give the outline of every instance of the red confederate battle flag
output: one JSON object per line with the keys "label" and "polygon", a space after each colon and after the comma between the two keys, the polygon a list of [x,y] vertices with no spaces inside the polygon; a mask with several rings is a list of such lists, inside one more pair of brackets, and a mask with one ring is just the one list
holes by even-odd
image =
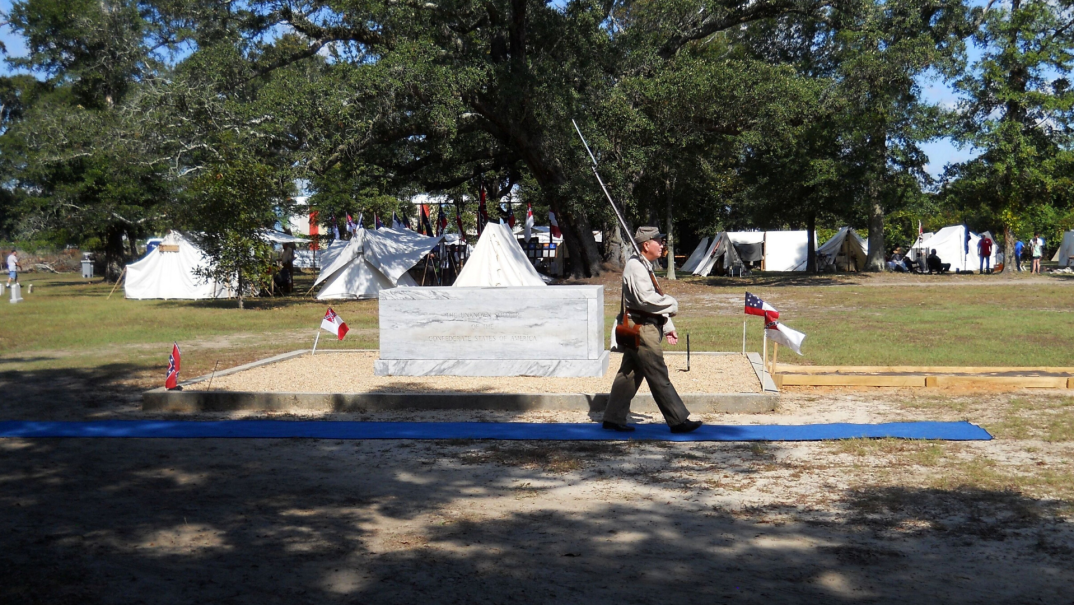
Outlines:
{"label": "red confederate battle flag", "polygon": [[756,296],[746,292],[745,295],[745,313],[765,317],[767,322],[779,318],[779,312],[773,307]]}
{"label": "red confederate battle flag", "polygon": [[173,343],[173,348],[169,358],[169,364],[166,376],[165,387],[169,390],[174,390],[178,388],[178,376],[180,371],[181,359],[180,349],[176,343]]}

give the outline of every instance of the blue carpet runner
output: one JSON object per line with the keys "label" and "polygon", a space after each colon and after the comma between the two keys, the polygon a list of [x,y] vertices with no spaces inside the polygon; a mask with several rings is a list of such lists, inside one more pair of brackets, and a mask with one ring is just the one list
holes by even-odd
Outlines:
{"label": "blue carpet runner", "polygon": [[992,435],[980,427],[967,422],[911,422],[870,424],[758,425],[705,425],[691,434],[672,434],[664,424],[638,424],[634,433],[620,433],[602,429],[600,423],[391,422],[239,420],[215,421],[106,420],[102,421],[72,422],[0,421],[0,438],[306,438],[329,439],[423,439],[559,440],[570,441],[626,440],[689,441],[814,441],[859,438],[885,438],[949,440],[953,441],[990,440]]}

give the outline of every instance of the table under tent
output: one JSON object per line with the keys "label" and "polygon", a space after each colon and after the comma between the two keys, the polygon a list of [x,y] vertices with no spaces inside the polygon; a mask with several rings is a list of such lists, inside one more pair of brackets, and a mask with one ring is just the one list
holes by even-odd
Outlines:
{"label": "table under tent", "polygon": [[[865,267],[868,254],[868,242],[860,237],[854,229],[849,227],[843,227],[820,247],[816,250],[817,272],[843,271],[855,272],[862,271]],[[803,260],[794,270],[799,271],[806,271],[807,261]]]}
{"label": "table under tent", "polygon": [[733,244],[729,232],[720,232],[713,237],[712,242],[702,256],[697,262],[692,273],[699,276],[718,275],[741,276],[745,273],[745,265],[740,258]]}
{"label": "table under tent", "polygon": [[126,266],[124,288],[126,298],[138,300],[154,299],[175,300],[199,300],[231,297],[235,295],[235,283],[221,283],[205,278],[199,273],[209,267],[210,260],[196,243],[178,232],[172,230],[164,237],[162,242],[138,261]]}
{"label": "table under tent", "polygon": [[338,251],[333,250],[330,263],[323,267],[313,287],[323,284],[317,296],[317,300],[376,298],[381,290],[402,286],[418,286],[408,272],[441,243],[443,237],[428,237],[413,231],[389,229],[368,230],[363,228],[355,231],[351,239]]}
{"label": "table under tent", "polygon": [[[982,237],[987,237],[995,241],[989,232],[985,232],[979,235],[972,232],[965,225],[956,225],[943,228],[935,233],[925,233],[919,236],[908,254],[915,263],[919,257],[927,257],[929,251],[935,249],[942,263],[951,265],[950,271],[957,272],[977,271],[980,267],[980,259],[978,253],[978,244]],[[991,266],[994,268],[998,246],[994,246],[990,257]]]}
{"label": "table under tent", "polygon": [[[1052,259],[1058,263],[1060,267],[1064,267],[1071,266],[1074,259],[1074,230],[1064,232],[1060,245]],[[1025,251],[1023,253],[1023,260],[1026,256]],[[1030,260],[1032,255],[1029,254]]]}
{"label": "table under tent", "polygon": [[490,222],[485,227],[469,258],[454,282],[455,287],[497,287],[520,286],[546,286],[545,279],[538,273],[508,226],[504,224]]}

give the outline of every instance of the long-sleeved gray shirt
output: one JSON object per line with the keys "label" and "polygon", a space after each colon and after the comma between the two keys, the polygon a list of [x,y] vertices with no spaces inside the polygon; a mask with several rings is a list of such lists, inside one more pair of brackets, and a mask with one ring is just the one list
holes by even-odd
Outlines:
{"label": "long-sleeved gray shirt", "polygon": [[649,275],[652,265],[645,259],[635,254],[626,262],[623,272],[623,290],[626,308],[665,316],[669,319],[662,330],[665,334],[676,330],[670,318],[678,312],[678,304],[676,299],[666,294],[662,295],[656,292]]}

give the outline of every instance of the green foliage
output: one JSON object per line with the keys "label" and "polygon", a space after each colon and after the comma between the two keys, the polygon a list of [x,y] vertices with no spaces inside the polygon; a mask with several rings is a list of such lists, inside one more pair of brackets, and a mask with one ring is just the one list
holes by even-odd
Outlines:
{"label": "green foliage", "polygon": [[968,97],[961,107],[960,138],[983,151],[978,158],[949,168],[946,192],[954,204],[987,212],[989,221],[1011,235],[1005,245],[1010,254],[1014,239],[1026,238],[1036,231],[1059,235],[1059,216],[1074,207],[1074,153],[1070,118],[1074,117],[1074,90],[1070,89],[1069,75],[1074,63],[1074,32],[1070,31],[1070,4],[1033,0],[1015,0],[1009,5],[992,7],[980,15],[983,26],[975,33],[975,41],[984,49],[980,60],[959,78],[957,85]]}
{"label": "green foliage", "polygon": [[220,163],[211,166],[191,182],[184,195],[182,209],[185,225],[194,232],[199,245],[212,262],[200,270],[201,277],[220,283],[234,283],[238,297],[239,307],[243,308],[243,297],[270,288],[275,266],[274,247],[259,235],[260,229],[271,228],[277,217],[277,209],[285,204],[288,187],[270,167],[233,148],[225,148]]}
{"label": "green foliage", "polygon": [[[576,118],[600,160],[600,172],[631,224],[670,222],[686,242],[720,229],[816,225],[820,234],[847,223],[869,233],[873,259],[915,237],[917,223],[965,222],[978,231],[1002,222],[1016,232],[1068,224],[1074,191],[1069,122],[1071,113],[1069,5],[1017,0],[1013,10],[969,10],[964,0],[864,0],[835,4],[805,0],[730,4],[713,0],[612,3],[578,0],[553,5],[540,0],[460,0],[447,3],[303,0],[294,4],[257,0],[240,4],[185,0],[139,4],[121,0],[22,0],[14,3],[8,21],[26,39],[30,54],[10,64],[46,74],[47,80],[0,78],[0,230],[19,238],[96,247],[105,253],[113,276],[130,252],[123,243],[175,226],[202,231],[221,262],[253,288],[262,278],[257,260],[244,270],[239,250],[257,248],[253,231],[287,215],[288,183],[302,182],[322,219],[414,212],[403,200],[415,193],[445,194],[472,225],[479,182],[489,191],[490,211],[513,190],[516,202],[531,203],[540,224],[551,209],[559,218],[577,275],[601,272],[593,229],[609,231],[615,222],[570,123]],[[949,133],[954,122],[963,141],[987,150],[982,159],[952,169],[942,195],[930,195],[921,143]],[[920,83],[924,77],[955,78],[969,99],[956,123],[946,111],[923,102]],[[981,62],[968,69],[963,57],[969,36],[986,49]],[[207,200],[217,200],[234,220],[223,220]]]}

